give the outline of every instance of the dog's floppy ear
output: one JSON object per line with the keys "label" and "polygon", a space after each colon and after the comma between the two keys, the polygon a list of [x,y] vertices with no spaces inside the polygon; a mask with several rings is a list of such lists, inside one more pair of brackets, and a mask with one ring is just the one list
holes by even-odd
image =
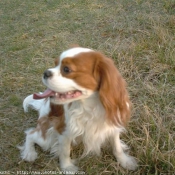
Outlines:
{"label": "dog's floppy ear", "polygon": [[106,115],[109,119],[113,123],[117,125],[125,125],[129,119],[130,117],[130,103],[127,91],[126,90],[126,84],[120,73],[118,71],[112,59],[106,57],[99,53],[97,53],[98,61],[96,62],[95,75],[99,83],[99,87],[98,88],[100,99],[106,111]]}

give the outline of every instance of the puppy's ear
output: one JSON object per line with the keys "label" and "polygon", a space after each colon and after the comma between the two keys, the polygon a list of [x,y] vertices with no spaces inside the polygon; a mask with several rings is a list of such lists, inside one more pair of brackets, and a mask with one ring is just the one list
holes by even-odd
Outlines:
{"label": "puppy's ear", "polygon": [[100,54],[98,54],[98,61],[96,64],[96,76],[99,83],[99,87],[98,88],[100,99],[106,111],[106,117],[116,125],[125,125],[129,119],[130,117],[130,106],[131,106],[126,88],[126,84],[120,73],[118,71],[114,64],[113,60],[106,57]]}

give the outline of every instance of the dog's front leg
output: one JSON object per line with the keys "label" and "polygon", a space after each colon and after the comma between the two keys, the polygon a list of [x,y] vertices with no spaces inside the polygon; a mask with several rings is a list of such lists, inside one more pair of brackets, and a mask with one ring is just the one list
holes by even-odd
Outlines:
{"label": "dog's front leg", "polygon": [[115,156],[122,167],[129,170],[135,170],[137,167],[137,163],[134,157],[131,156],[126,153],[125,152],[126,149],[128,149],[127,145],[124,144],[120,139],[120,133],[121,132],[117,131],[112,135],[111,140],[111,141],[113,149],[114,156]]}
{"label": "dog's front leg", "polygon": [[67,171],[72,172],[70,173],[76,172],[78,171],[78,167],[76,167],[73,163],[73,162],[70,157],[70,149],[72,140],[70,136],[71,135],[67,136],[68,135],[63,133],[63,135],[60,135],[59,140],[59,156],[60,166],[62,171]]}

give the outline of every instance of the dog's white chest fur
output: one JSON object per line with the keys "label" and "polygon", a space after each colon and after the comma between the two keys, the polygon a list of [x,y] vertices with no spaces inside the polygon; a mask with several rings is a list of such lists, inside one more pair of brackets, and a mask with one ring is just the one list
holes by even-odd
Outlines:
{"label": "dog's white chest fur", "polygon": [[72,140],[74,140],[78,137],[81,136],[81,138],[83,142],[85,147],[84,154],[88,154],[90,152],[95,152],[96,154],[100,154],[100,149],[102,144],[105,142],[106,138],[110,138],[111,134],[114,134],[117,129],[117,133],[118,132],[122,130],[122,128],[118,128],[115,126],[111,127],[111,124],[107,120],[105,116],[105,111],[99,99],[98,94],[96,94],[91,97],[83,101],[76,101],[74,102],[70,105],[65,105],[65,109],[66,125],[66,130],[64,134],[66,134],[72,137]]}

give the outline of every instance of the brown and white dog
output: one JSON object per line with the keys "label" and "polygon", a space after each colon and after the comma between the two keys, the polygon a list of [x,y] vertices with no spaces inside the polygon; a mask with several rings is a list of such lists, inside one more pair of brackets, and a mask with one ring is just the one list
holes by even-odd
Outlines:
{"label": "brown and white dog", "polygon": [[96,154],[100,154],[100,150],[103,143],[108,140],[111,144],[114,155],[122,167],[131,170],[136,170],[137,164],[134,158],[125,153],[127,147],[120,139],[120,133],[125,130],[125,126],[130,118],[130,103],[124,80],[116,68],[112,60],[106,57],[100,53],[90,49],[78,47],[63,51],[58,60],[56,60],[56,67],[48,69],[44,72],[42,80],[47,89],[45,92],[38,94],[30,95],[26,97],[23,103],[24,110],[27,111],[28,107],[32,107],[39,112],[39,117],[37,127],[26,131],[26,140],[23,146],[20,147],[22,160],[33,161],[37,158],[37,153],[34,146],[36,144],[40,146],[43,150],[50,150],[54,155],[59,157],[60,165],[61,169],[65,171],[72,171],[76,172],[79,169],[74,165],[73,161],[70,157],[70,147],[72,142],[76,142],[76,138],[80,138],[84,145],[84,156],[91,152],[95,152]]}

